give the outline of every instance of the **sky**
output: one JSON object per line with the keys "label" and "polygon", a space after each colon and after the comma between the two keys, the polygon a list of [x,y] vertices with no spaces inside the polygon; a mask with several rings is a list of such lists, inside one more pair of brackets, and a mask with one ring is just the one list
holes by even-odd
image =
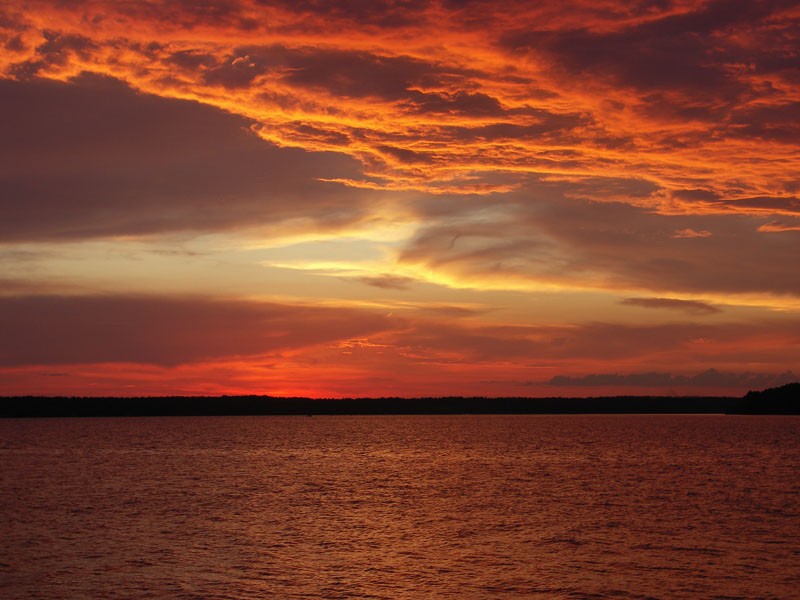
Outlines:
{"label": "sky", "polygon": [[577,0],[505,3],[476,0],[319,0],[121,1],[4,0],[0,13],[0,395],[168,395],[265,394],[283,396],[536,396],[739,394],[800,379],[800,1]]}

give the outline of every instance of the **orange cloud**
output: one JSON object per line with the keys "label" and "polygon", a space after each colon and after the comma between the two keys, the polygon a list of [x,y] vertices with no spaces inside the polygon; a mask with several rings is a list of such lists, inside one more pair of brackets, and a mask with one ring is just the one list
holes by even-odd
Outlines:
{"label": "orange cloud", "polygon": [[687,238],[710,237],[712,234],[708,231],[704,230],[696,231],[688,227],[687,229],[676,231],[673,235],[674,238]]}
{"label": "orange cloud", "polygon": [[758,227],[758,232],[781,232],[800,231],[800,223],[783,222],[777,221],[773,221],[763,224]]}
{"label": "orange cloud", "polygon": [[524,173],[565,177],[637,177],[670,192],[692,187],[715,195],[713,206],[686,197],[668,206],[655,198],[644,203],[660,211],[760,212],[766,205],[746,199],[771,198],[768,210],[782,214],[796,213],[797,163],[797,15],[789,5],[764,3],[691,2],[678,5],[569,2],[556,8],[531,2],[518,5],[512,18],[491,2],[474,2],[464,7],[445,2],[420,2],[411,10],[392,3],[268,3],[244,0],[206,5],[188,3],[108,2],[97,0],[75,6],[54,2],[8,3],[1,23],[6,53],[0,67],[7,76],[67,78],[86,70],[110,75],[152,94],[198,100],[248,118],[260,136],[279,145],[345,153],[361,161],[363,172],[352,184],[380,189],[438,190],[440,186],[483,194],[502,189],[484,180],[491,174]]}

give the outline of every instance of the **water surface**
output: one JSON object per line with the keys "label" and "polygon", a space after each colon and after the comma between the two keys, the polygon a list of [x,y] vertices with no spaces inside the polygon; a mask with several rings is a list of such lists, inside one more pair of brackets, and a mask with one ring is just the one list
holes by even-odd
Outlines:
{"label": "water surface", "polygon": [[11,599],[133,598],[226,599],[285,598],[475,598],[655,598],[798,598],[800,566],[800,517],[798,513],[800,417],[527,415],[489,416],[236,417],[0,420],[0,597]]}

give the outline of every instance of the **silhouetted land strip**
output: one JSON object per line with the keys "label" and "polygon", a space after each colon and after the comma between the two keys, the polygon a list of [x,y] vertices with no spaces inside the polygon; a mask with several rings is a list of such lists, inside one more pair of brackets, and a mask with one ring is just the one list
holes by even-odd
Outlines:
{"label": "silhouetted land strip", "polygon": [[732,414],[800,414],[800,381],[774,388],[770,388],[762,391],[751,391],[729,408],[728,412]]}
{"label": "silhouetted land strip", "polygon": [[572,398],[492,398],[480,397],[315,399],[298,397],[240,396],[201,397],[197,396],[143,397],[41,397],[29,396],[0,398],[0,417],[174,416],[273,415],[488,414],[671,414],[679,413],[756,414],[800,414],[800,382],[759,392],[750,392],[743,397],[719,397],[687,396],[683,397],[631,396]]}

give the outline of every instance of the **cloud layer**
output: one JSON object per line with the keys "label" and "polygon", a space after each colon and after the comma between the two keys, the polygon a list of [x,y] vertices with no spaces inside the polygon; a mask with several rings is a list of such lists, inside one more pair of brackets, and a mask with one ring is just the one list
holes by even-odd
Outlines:
{"label": "cloud layer", "polygon": [[[592,322],[567,325],[513,325],[493,323],[477,312],[425,309],[401,318],[373,308],[319,306],[195,296],[121,295],[61,295],[41,294],[0,297],[0,371],[7,383],[6,393],[25,391],[25,385],[48,391],[54,386],[110,386],[128,384],[169,393],[251,389],[256,392],[313,393],[319,395],[376,395],[376,390],[401,395],[433,393],[446,394],[518,395],[522,392],[549,395],[562,388],[659,390],[701,388],[737,393],[791,379],[785,366],[800,361],[800,325],[797,320],[706,324],[685,321],[651,325]],[[615,374],[567,376],[575,372]],[[741,365],[759,365],[759,370],[735,368]],[[52,373],[60,373],[64,378],[54,382]]]}
{"label": "cloud layer", "polygon": [[62,78],[84,70],[110,74],[140,89],[167,96],[193,98],[246,116],[259,123],[261,136],[282,145],[347,153],[362,162],[363,173],[338,177],[357,186],[445,191],[454,189],[482,191],[505,188],[483,178],[487,172],[534,173],[562,177],[634,176],[651,182],[659,191],[646,204],[662,211],[797,213],[797,169],[798,17],[797,2],[643,2],[632,5],[575,1],[554,8],[533,2],[516,4],[513,19],[491,2],[432,2],[350,4],[338,3],[266,3],[238,0],[201,8],[191,3],[109,2],[94,0],[76,7],[58,2],[8,3],[0,23],[6,55],[0,67],[9,76],[26,79],[37,75]]}
{"label": "cloud layer", "polygon": [[298,391],[339,394],[484,393],[669,389],[733,390],[777,384],[798,363],[800,294],[800,2],[727,0],[519,2],[512,12],[490,0],[149,2],[8,0],[0,9],[0,366],[14,390],[50,390],[59,379],[81,389],[148,382],[147,390],[229,390]]}
{"label": "cloud layer", "polygon": [[0,365],[7,366],[95,363],[135,363],[169,366],[218,358],[272,354],[349,339],[389,328],[391,323],[387,318],[370,312],[343,308],[328,308],[204,298],[184,298],[149,296],[61,296],[38,295],[0,298]]}

